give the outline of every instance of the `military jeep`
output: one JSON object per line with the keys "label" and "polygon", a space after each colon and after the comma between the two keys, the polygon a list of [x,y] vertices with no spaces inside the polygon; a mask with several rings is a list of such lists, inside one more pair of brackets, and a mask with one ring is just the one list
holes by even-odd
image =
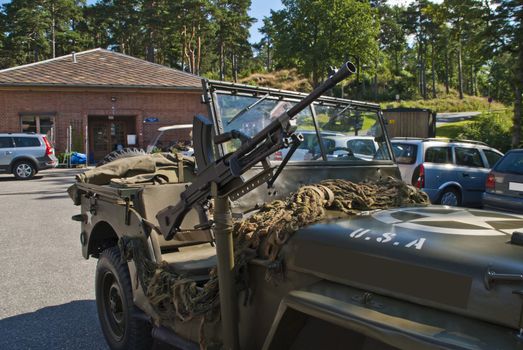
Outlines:
{"label": "military jeep", "polygon": [[[118,177],[133,178],[145,161],[139,157],[112,162],[79,179],[70,192],[81,213],[72,218],[81,222],[82,256],[98,258],[95,286],[99,318],[105,338],[112,349],[149,349],[155,340],[174,348],[279,349],[428,349],[435,348],[472,349],[522,349],[523,238],[517,229],[523,229],[523,217],[501,213],[442,206],[413,206],[365,211],[350,216],[331,213],[310,224],[303,222],[270,259],[261,253],[241,263],[232,231],[233,222],[241,222],[266,209],[265,204],[280,201],[304,187],[332,178],[367,184],[389,178],[399,178],[379,105],[321,95],[355,69],[349,62],[310,95],[295,92],[204,80],[202,101],[208,105],[208,116],[195,116],[193,134],[196,162],[183,157],[153,161],[168,166],[136,181],[120,181]],[[350,148],[349,141],[359,137],[377,143],[375,154],[362,156]]]}

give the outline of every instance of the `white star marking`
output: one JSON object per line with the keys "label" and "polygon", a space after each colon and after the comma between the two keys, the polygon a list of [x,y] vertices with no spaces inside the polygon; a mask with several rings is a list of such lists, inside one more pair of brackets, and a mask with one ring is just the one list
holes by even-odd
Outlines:
{"label": "white star marking", "polygon": [[[404,208],[387,210],[374,214],[373,217],[382,222],[398,227],[420,231],[453,235],[493,236],[506,235],[518,230],[523,230],[523,217],[514,216],[504,217],[479,216],[471,214],[467,209],[460,209],[448,208],[448,213],[441,213],[441,210],[445,210],[445,207],[429,207],[421,209],[419,208]],[[505,222],[511,222],[521,224],[520,228],[496,229],[488,223],[488,221]],[[391,214],[401,212],[408,214],[422,215],[423,217],[404,221],[393,217]],[[455,223],[467,225],[472,225],[479,228],[462,228],[452,227],[451,223]],[[445,222],[450,224],[446,227]]]}

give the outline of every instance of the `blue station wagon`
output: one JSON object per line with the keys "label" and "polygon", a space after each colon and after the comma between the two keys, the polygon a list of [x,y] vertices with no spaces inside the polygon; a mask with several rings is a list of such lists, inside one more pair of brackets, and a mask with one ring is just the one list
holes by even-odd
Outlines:
{"label": "blue station wagon", "polygon": [[392,138],[392,143],[394,154],[404,181],[421,189],[428,194],[432,203],[446,205],[479,207],[482,203],[482,194],[485,190],[485,182],[490,169],[503,155],[501,152],[481,142],[462,140],[406,138]]}

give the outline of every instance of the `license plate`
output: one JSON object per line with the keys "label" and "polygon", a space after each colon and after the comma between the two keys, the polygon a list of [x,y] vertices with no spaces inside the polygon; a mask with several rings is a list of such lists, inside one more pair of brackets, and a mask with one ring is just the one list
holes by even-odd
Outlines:
{"label": "license plate", "polygon": [[523,192],[523,183],[509,182],[509,190],[514,191],[516,191]]}

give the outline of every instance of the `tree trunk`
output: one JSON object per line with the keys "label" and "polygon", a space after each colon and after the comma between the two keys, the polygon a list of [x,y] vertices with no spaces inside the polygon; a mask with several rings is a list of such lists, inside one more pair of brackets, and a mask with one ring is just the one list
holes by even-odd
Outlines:
{"label": "tree trunk", "polygon": [[475,96],[480,96],[481,93],[478,87],[478,78],[477,80],[478,74],[478,69],[475,68],[474,71],[474,80],[475,92]]}
{"label": "tree trunk", "polygon": [[471,94],[474,96],[476,96],[476,91],[475,76],[475,72],[474,65],[471,65]]}
{"label": "tree trunk", "polygon": [[376,58],[375,65],[375,72],[373,85],[374,95],[374,100],[377,101],[378,101],[378,68],[379,62],[378,58]]}
{"label": "tree trunk", "polygon": [[434,99],[437,98],[436,88],[436,84],[435,65],[435,57],[434,42],[432,42],[431,45],[431,65],[432,85],[432,96]]}
{"label": "tree trunk", "polygon": [[54,6],[54,2],[51,6],[52,24],[52,57],[55,58],[56,56],[56,29],[55,31],[56,24]]}
{"label": "tree trunk", "polygon": [[182,35],[183,39],[182,46],[182,71],[185,71],[185,65],[186,49],[187,43],[186,45],[187,37],[186,26],[183,27]]}
{"label": "tree trunk", "polygon": [[418,87],[419,93],[422,97],[423,95],[423,78],[421,66],[421,41],[418,41]]}
{"label": "tree trunk", "polygon": [[219,64],[220,76],[220,80],[225,80],[225,65],[224,48],[224,44],[222,40],[220,43],[220,49],[219,58],[220,62]]}
{"label": "tree trunk", "polygon": [[399,75],[400,74],[399,61],[399,54],[400,56],[399,52],[395,52],[394,58],[395,62],[395,75]]}
{"label": "tree trunk", "polygon": [[427,99],[428,98],[427,94],[426,77],[426,59],[425,48],[422,44],[421,59],[421,80],[422,84],[421,89],[423,99]]}
{"label": "tree trunk", "polygon": [[154,63],[155,61],[155,56],[153,40],[153,35],[152,31],[149,31],[148,36],[148,42],[146,50],[147,52],[147,61]]}
{"label": "tree trunk", "polygon": [[267,46],[267,71],[271,72],[271,56],[270,58],[271,52],[270,47],[270,43],[268,43]]}
{"label": "tree trunk", "polygon": [[449,79],[449,63],[448,50],[446,50],[445,53],[445,88],[447,96],[450,92]]}
{"label": "tree trunk", "polygon": [[234,82],[236,83],[238,80],[238,75],[237,58],[236,53],[234,49],[232,51],[232,55],[231,59],[232,63],[233,79]]}
{"label": "tree trunk", "polygon": [[458,86],[459,98],[462,99],[464,98],[463,91],[463,76],[462,57],[462,48],[461,39],[459,39],[458,42]]}
{"label": "tree trunk", "polygon": [[[197,60],[195,73],[196,75],[200,75],[201,57],[201,37],[199,33],[197,39]],[[200,27],[198,27],[198,30],[200,34],[200,28]]]}

